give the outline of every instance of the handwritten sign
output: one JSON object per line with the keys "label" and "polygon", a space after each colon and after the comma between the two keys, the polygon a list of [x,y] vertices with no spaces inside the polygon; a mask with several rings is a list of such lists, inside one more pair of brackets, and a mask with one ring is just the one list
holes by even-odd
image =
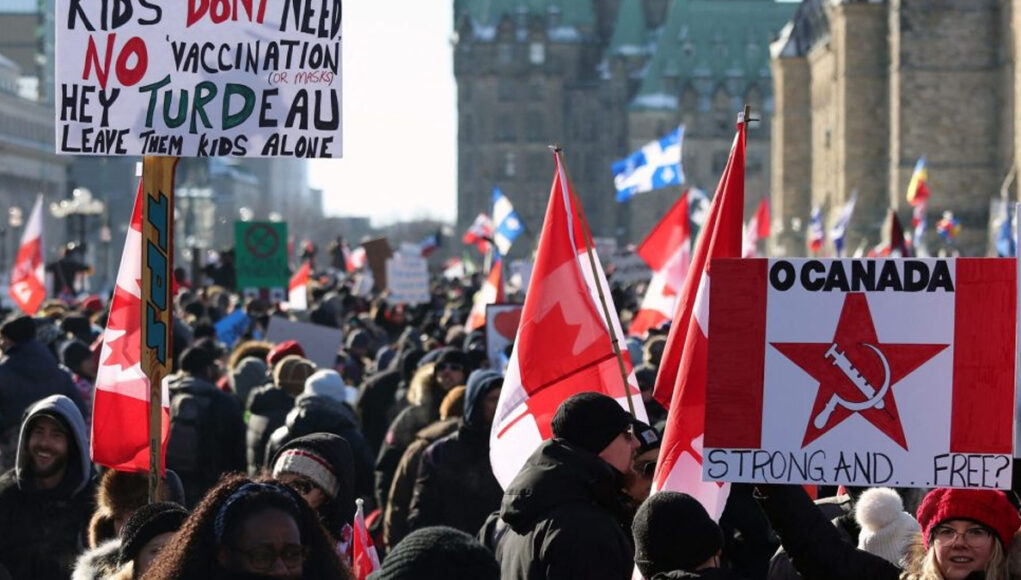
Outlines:
{"label": "handwritten sign", "polygon": [[407,304],[412,305],[430,302],[428,266],[427,260],[420,256],[398,253],[386,261],[386,277],[388,290],[387,301],[392,304]]}
{"label": "handwritten sign", "polygon": [[332,158],[341,156],[342,106],[341,92],[342,0],[120,0],[116,1],[56,0],[56,140],[58,153],[89,155],[127,155]]}

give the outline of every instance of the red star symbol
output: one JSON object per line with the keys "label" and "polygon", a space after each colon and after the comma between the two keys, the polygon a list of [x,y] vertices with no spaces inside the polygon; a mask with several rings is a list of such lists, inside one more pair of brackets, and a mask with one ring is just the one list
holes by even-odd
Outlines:
{"label": "red star symbol", "polygon": [[[820,383],[802,444],[803,448],[835,427],[856,412],[906,450],[907,446],[892,388],[901,380],[948,346],[944,344],[907,344],[881,343],[876,334],[867,300],[863,293],[848,293],[845,299],[835,333],[832,341],[823,343],[772,343],[770,344]],[[859,403],[869,399],[836,363],[836,358],[830,349],[834,344],[837,352],[841,353],[877,393],[883,385],[885,371],[880,354],[887,360],[889,367],[889,387],[880,404],[860,411],[852,411],[838,403],[820,429],[815,423],[834,395],[849,403]]]}

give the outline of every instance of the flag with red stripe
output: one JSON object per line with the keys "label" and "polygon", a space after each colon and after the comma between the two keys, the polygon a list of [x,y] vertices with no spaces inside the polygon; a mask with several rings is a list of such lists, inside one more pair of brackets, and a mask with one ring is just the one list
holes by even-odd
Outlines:
{"label": "flag with red stripe", "polygon": [[690,192],[685,192],[637,248],[637,252],[653,271],[653,275],[648,285],[641,306],[635,315],[629,328],[629,335],[642,336],[650,329],[659,327],[669,321],[676,307],[677,299],[686,278],[691,262],[691,229],[688,197]]}
{"label": "flag with red stripe", "polygon": [[304,261],[301,267],[292,276],[289,281],[288,298],[288,310],[307,310],[308,306],[307,295],[307,290],[310,279],[311,271],[311,261]]}
{"label": "flag with red stripe", "polygon": [[[129,471],[149,471],[149,380],[141,369],[141,258],[142,236],[141,230],[143,189],[140,182],[119,269],[107,324],[104,331],[95,388],[95,400],[93,410],[91,449],[93,461],[116,470]],[[162,451],[165,456],[170,423],[168,391],[164,388],[162,392]]]}
{"label": "flag with red stripe", "polygon": [[758,253],[758,242],[769,237],[770,233],[770,221],[769,202],[768,198],[764,198],[760,202],[756,211],[749,220],[744,230],[743,239],[743,250],[742,257],[755,257]]}
{"label": "flag with red stripe", "polygon": [[1010,488],[1013,439],[1016,301],[1016,263],[1013,259],[795,260],[714,260],[710,306],[704,476],[722,481],[935,487]]}
{"label": "flag with red stripe", "polygon": [[374,544],[366,526],[363,509],[363,500],[359,499],[356,502],[357,507],[353,525],[353,537],[351,551],[352,571],[356,580],[365,580],[373,572],[380,569],[380,564]]}
{"label": "flag with red stripe", "polygon": [[46,297],[43,249],[42,195],[38,195],[25,227],[12,272],[9,293],[17,306],[27,314],[34,315]]}
{"label": "flag with red stripe", "polygon": [[490,271],[480,290],[475,294],[473,306],[466,324],[466,331],[471,332],[484,326],[486,322],[486,305],[505,302],[502,273],[502,261],[498,254],[494,253]]}

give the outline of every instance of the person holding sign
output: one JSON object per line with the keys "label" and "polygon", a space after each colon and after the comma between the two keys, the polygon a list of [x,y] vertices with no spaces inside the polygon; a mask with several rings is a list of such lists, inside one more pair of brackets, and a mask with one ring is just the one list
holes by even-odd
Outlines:
{"label": "person holding sign", "polygon": [[1006,580],[1010,577],[1006,557],[1013,537],[1021,525],[1021,517],[1002,491],[969,489],[935,489],[926,495],[917,511],[917,519],[922,529],[921,536],[905,557],[901,568],[879,556],[860,550],[842,540],[837,530],[822,514],[800,486],[758,485],[757,491],[759,502],[804,580],[848,580],[866,578],[877,580],[962,580],[975,577],[990,580]]}

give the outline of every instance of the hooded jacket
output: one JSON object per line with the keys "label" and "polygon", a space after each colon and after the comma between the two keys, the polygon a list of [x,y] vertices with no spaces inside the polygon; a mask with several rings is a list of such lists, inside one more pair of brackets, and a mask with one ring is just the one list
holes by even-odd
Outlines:
{"label": "hooded jacket", "polygon": [[371,498],[372,490],[372,461],[368,446],[358,427],[353,411],[344,403],[322,396],[304,393],[295,398],[294,408],[288,413],[284,424],[273,432],[266,447],[265,464],[271,468],[273,459],[285,445],[296,438],[315,433],[330,433],[344,438],[348,443],[354,456],[355,476],[355,497]]}
{"label": "hooded jacket", "polygon": [[32,339],[7,349],[0,361],[0,445],[0,464],[5,468],[13,467],[14,463],[19,425],[27,408],[35,402],[49,395],[63,395],[72,401],[83,414],[84,407],[71,375],[60,367],[50,350],[38,340]]}
{"label": "hooded jacket", "polygon": [[274,431],[284,425],[288,413],[294,406],[295,399],[274,384],[270,383],[251,391],[248,401],[248,418],[246,439],[248,471],[249,475],[255,475],[264,464],[267,444]]}
{"label": "hooded jacket", "polygon": [[[95,477],[89,457],[84,421],[75,403],[64,395],[52,395],[30,406],[20,429],[16,467],[0,476],[0,564],[8,569],[15,580],[66,580],[70,575],[75,559],[85,546],[85,531],[94,506]],[[68,431],[68,455],[64,477],[56,488],[44,490],[37,488],[31,470],[28,451],[29,425],[40,413],[57,417]]]}
{"label": "hooded jacket", "polygon": [[493,474],[489,456],[489,425],[484,416],[482,400],[487,394],[502,386],[502,376],[496,371],[477,371],[469,377],[465,401],[465,416],[457,431],[435,442],[428,447],[422,457],[410,507],[408,521],[410,531],[429,526],[446,525],[474,535],[491,512],[499,508],[503,491]]}
{"label": "hooded jacket", "polygon": [[523,580],[592,578],[629,580],[633,570],[633,547],[623,524],[625,509],[618,496],[620,474],[597,456],[558,439],[552,439],[541,444],[508,487],[503,497],[500,517],[509,527],[499,543],[496,553],[504,580]]}

